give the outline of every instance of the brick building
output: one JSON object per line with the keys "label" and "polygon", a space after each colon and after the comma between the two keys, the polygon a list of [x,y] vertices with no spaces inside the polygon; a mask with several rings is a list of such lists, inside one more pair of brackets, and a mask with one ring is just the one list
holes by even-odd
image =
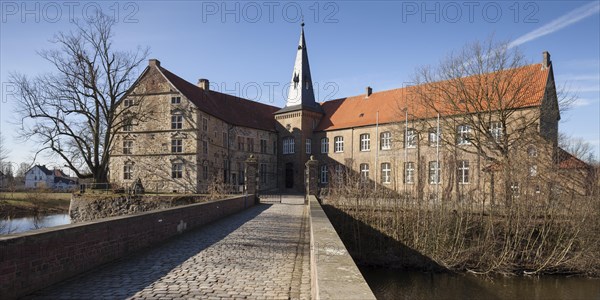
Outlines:
{"label": "brick building", "polygon": [[[148,191],[204,192],[214,182],[222,182],[234,187],[245,183],[244,162],[251,154],[258,159],[260,190],[304,191],[305,163],[312,154],[319,162],[320,188],[356,179],[366,186],[417,195],[422,198],[457,197],[474,194],[492,198],[501,190],[517,194],[529,192],[540,194],[553,188],[566,173],[584,177],[589,168],[586,164],[571,157],[556,146],[560,115],[550,55],[545,51],[541,63],[463,79],[475,91],[487,90],[487,83],[501,77],[506,81],[502,85],[522,87],[509,92],[512,101],[507,104],[491,104],[482,110],[472,111],[468,102],[451,107],[445,103],[444,95],[435,93],[451,82],[443,82],[378,92],[367,87],[365,94],[318,103],[314,95],[303,26],[286,104],[282,109],[210,90],[208,80],[202,78],[195,86],[162,67],[158,60],[152,59],[122,104],[123,125],[117,136],[111,159],[111,181],[127,186],[139,177]],[[586,194],[585,186],[573,190]],[[455,95],[463,94],[454,86],[445,90],[457,89]]]}

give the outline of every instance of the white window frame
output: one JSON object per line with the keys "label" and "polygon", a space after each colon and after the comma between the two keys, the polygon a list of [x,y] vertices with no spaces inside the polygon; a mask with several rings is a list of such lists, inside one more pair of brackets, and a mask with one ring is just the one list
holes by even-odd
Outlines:
{"label": "white window frame", "polygon": [[133,154],[133,140],[124,140],[123,143],[123,154],[125,155],[129,155]]}
{"label": "white window frame", "polygon": [[126,163],[123,168],[123,180],[132,180],[133,178],[133,164],[129,163]]}
{"label": "white window frame", "polygon": [[334,152],[337,153],[343,153],[344,151],[344,140],[343,136],[338,136],[334,137]]}
{"label": "white window frame", "polygon": [[172,96],[171,99],[171,104],[180,104],[181,102],[181,96]]}
{"label": "white window frame", "polygon": [[306,144],[305,146],[306,154],[311,154],[312,150],[312,140],[310,139],[306,139]]}
{"label": "white window frame", "polygon": [[328,169],[327,165],[323,165],[321,166],[320,175],[320,182],[323,184],[327,184],[328,182]]}
{"label": "white window frame", "polygon": [[467,124],[462,124],[457,126],[457,144],[460,145],[469,145],[471,144],[470,140],[471,132],[471,126]]}
{"label": "white window frame", "polygon": [[173,130],[182,129],[183,127],[183,116],[179,114],[175,114],[171,116],[171,129]]}
{"label": "white window frame", "polygon": [[440,140],[440,136],[438,133],[436,128],[434,128],[429,130],[428,137],[429,146],[433,147],[437,147],[439,144]]}
{"label": "white window frame", "polygon": [[283,139],[283,154],[294,154],[295,152],[295,138],[293,137],[286,137],[284,138]]}
{"label": "white window frame", "polygon": [[534,165],[530,165],[529,170],[529,175],[530,177],[534,177],[537,176],[538,172],[538,168],[537,164],[532,164]]}
{"label": "white window frame", "polygon": [[458,169],[457,167],[458,174],[457,179],[459,182],[459,184],[469,184],[470,182],[470,164],[468,160],[462,160],[458,161]]}
{"label": "white window frame", "polygon": [[183,178],[183,163],[177,162],[179,163],[172,163],[171,174],[171,178],[175,179],[179,179]]}
{"label": "white window frame", "polygon": [[502,138],[504,134],[504,130],[501,122],[497,121],[499,122],[490,122],[489,127],[490,136],[497,142],[499,142]]}
{"label": "white window frame", "polygon": [[416,148],[417,144],[417,132],[416,130],[412,128],[408,128],[406,131],[405,136],[405,147],[408,148]]}
{"label": "white window frame", "polygon": [[171,140],[171,153],[183,153],[183,140],[179,138],[175,138]]}
{"label": "white window frame", "polygon": [[328,153],[329,149],[329,139],[326,137],[322,138],[321,139],[321,153],[325,154]]}
{"label": "white window frame", "polygon": [[364,151],[370,151],[370,134],[366,133],[362,133],[364,134],[360,134],[360,151],[366,152]]}
{"label": "white window frame", "polygon": [[387,162],[383,163],[381,163],[381,182],[384,184],[390,184],[391,182],[391,163]]}
{"label": "white window frame", "polygon": [[428,168],[429,172],[429,184],[440,184],[441,182],[441,173],[440,162],[438,161],[430,161],[429,164]]}
{"label": "white window frame", "polygon": [[364,182],[365,181],[369,179],[369,164],[367,163],[363,163],[359,165],[361,178]]}
{"label": "white window frame", "polygon": [[390,150],[392,147],[391,132],[383,132],[380,134],[381,146],[381,150]]}
{"label": "white window frame", "polygon": [[404,165],[404,183],[409,184],[414,184],[415,174],[415,167],[414,162],[405,162]]}

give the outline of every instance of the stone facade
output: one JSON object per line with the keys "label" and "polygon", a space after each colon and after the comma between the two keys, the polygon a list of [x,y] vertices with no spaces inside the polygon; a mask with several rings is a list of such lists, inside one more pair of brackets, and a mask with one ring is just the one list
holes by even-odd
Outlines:
{"label": "stone facade", "polygon": [[[414,92],[435,84],[377,92],[368,87],[366,94],[317,103],[313,92],[306,42],[302,28],[286,106],[281,109],[211,91],[206,78],[193,85],[162,68],[157,60],[152,60],[128,97],[150,116],[134,125],[132,130],[119,132],[111,161],[111,180],[126,187],[139,177],[147,191],[200,193],[207,191],[213,183],[227,184],[240,193],[248,175],[244,173],[245,161],[253,154],[258,167],[259,190],[277,190],[302,193],[306,192],[305,164],[312,155],[318,162],[317,173],[321,190],[357,181],[380,190],[413,195],[420,199],[462,198],[466,195],[493,200],[497,193],[521,193],[526,185],[529,194],[539,195],[552,189],[549,185],[558,184],[562,179],[551,174],[564,174],[557,144],[558,123],[560,115],[550,55],[545,51],[542,63],[500,71],[512,82],[515,77],[523,92],[508,97],[520,99],[507,107],[485,110],[458,110],[439,117],[428,111],[422,95]],[[502,136],[516,136],[504,141],[503,167],[495,163],[502,153],[489,141],[492,122],[501,124],[498,133]],[[459,129],[468,119],[471,126],[477,126],[472,135],[476,142],[458,143]],[[587,176],[587,167],[583,162],[568,172],[577,178]],[[568,188],[582,194],[588,193],[582,185],[575,189],[570,182]],[[174,116],[182,116],[180,127],[172,125]],[[440,127],[439,144],[430,140]],[[515,164],[521,167],[520,171],[512,170]],[[489,73],[475,78],[488,78]]]}
{"label": "stone facade", "polygon": [[[110,180],[120,186],[129,187],[139,178],[148,192],[204,193],[213,184],[224,184],[233,192],[241,192],[245,178],[244,171],[244,162],[251,155],[255,156],[262,171],[266,173],[261,184],[262,189],[273,189],[276,185],[275,177],[276,167],[275,144],[278,137],[274,129],[266,130],[232,124],[199,108],[182,90],[189,87],[178,87],[166,76],[158,61],[152,59],[127,99],[134,103],[124,108],[136,116],[129,129],[126,124],[119,130],[111,153]],[[124,112],[123,119],[128,115]]]}

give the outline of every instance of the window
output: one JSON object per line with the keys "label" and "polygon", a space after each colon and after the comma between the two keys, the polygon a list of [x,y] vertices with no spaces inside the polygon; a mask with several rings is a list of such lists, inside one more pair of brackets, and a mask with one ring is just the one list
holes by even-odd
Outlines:
{"label": "window", "polygon": [[123,123],[123,131],[127,132],[132,131],[133,131],[133,118],[131,117],[126,117]]}
{"label": "window", "polygon": [[240,185],[244,185],[245,183],[245,170],[243,164],[244,163],[238,162],[238,168],[239,172],[238,183]]}
{"label": "window", "polygon": [[538,172],[537,165],[531,165],[529,169],[529,175],[532,177],[536,176]]}
{"label": "window", "polygon": [[230,162],[228,159],[224,159],[223,162],[223,182],[225,183],[229,183],[229,176],[228,178],[229,173],[230,169],[229,171]]}
{"label": "window", "polygon": [[361,178],[364,182],[365,181],[369,179],[369,164],[363,163],[364,164],[360,164],[360,172]]}
{"label": "window", "polygon": [[204,180],[208,180],[209,174],[209,168],[208,163],[206,160],[203,164],[203,178]]}
{"label": "window", "polygon": [[381,166],[381,179],[382,183],[391,183],[391,164],[389,163],[382,163]]}
{"label": "window", "polygon": [[183,116],[181,115],[172,115],[171,118],[171,129],[182,129],[183,120]]}
{"label": "window", "polygon": [[471,129],[469,125],[459,125],[457,128],[457,144],[460,145],[468,145],[471,143],[470,140]]}
{"label": "window", "polygon": [[123,179],[126,180],[131,180],[133,177],[133,165],[129,163],[124,165],[123,174]]}
{"label": "window", "polygon": [[501,122],[491,122],[489,126],[489,128],[490,136],[497,142],[499,142],[501,139],[503,135],[503,127]]}
{"label": "window", "polygon": [[538,156],[538,152],[536,147],[534,146],[529,146],[527,150],[528,156],[531,157],[536,157]]}
{"label": "window", "polygon": [[437,144],[440,142],[439,137],[439,135],[437,131],[437,128],[431,128],[428,133],[428,137],[429,145],[432,147],[436,147],[440,144]]}
{"label": "window", "polygon": [[291,154],[295,153],[295,139],[292,137],[287,137],[283,139],[283,154]]}
{"label": "window", "polygon": [[173,163],[172,166],[172,172],[171,174],[173,179],[179,179],[183,177],[183,163]]}
{"label": "window", "polygon": [[360,151],[370,151],[370,135],[368,134],[361,134],[360,137]]}
{"label": "window", "polygon": [[305,144],[306,149],[304,150],[306,150],[306,154],[311,154],[312,150],[312,140],[310,139],[306,139],[306,146]]}
{"label": "window", "polygon": [[123,154],[130,155],[128,154],[132,154],[133,146],[133,141],[129,140],[125,140],[124,142],[123,140]]}
{"label": "window", "polygon": [[250,152],[254,152],[254,145],[253,138],[247,138],[248,151]]}
{"label": "window", "polygon": [[515,182],[513,182],[510,187],[511,189],[513,199],[514,198],[518,198],[520,194],[520,187],[519,183]]}
{"label": "window", "polygon": [[267,170],[267,164],[261,163],[259,168],[260,178],[260,183],[264,185],[263,186],[267,184],[267,179],[268,175]]}
{"label": "window", "polygon": [[439,184],[440,182],[440,163],[437,161],[430,161],[429,164],[429,183],[432,184]]}
{"label": "window", "polygon": [[408,148],[415,148],[417,144],[417,134],[415,129],[409,129],[406,131],[405,138],[405,146]]}
{"label": "window", "polygon": [[208,154],[208,141],[204,140],[202,142],[202,148],[203,154]]}
{"label": "window", "polygon": [[238,139],[238,150],[243,151],[244,151],[244,139],[245,141],[244,137],[240,137],[236,138]]}
{"label": "window", "polygon": [[202,128],[204,132],[207,132],[208,130],[208,119],[203,117],[202,120]]}
{"label": "window", "polygon": [[226,132],[223,132],[222,135],[222,143],[224,144],[222,144],[224,148],[228,148],[228,136]]}
{"label": "window", "polygon": [[328,153],[329,145],[329,139],[325,137],[326,138],[321,138],[321,153]]}
{"label": "window", "polygon": [[391,133],[389,132],[384,132],[380,134],[381,144],[381,150],[390,150],[392,145],[391,144]]}
{"label": "window", "polygon": [[342,136],[336,136],[334,139],[334,152],[339,153],[344,151],[344,140]]}
{"label": "window", "polygon": [[134,105],[134,100],[132,99],[124,99],[123,103],[124,107],[129,107]]}
{"label": "window", "polygon": [[469,182],[469,161],[465,160],[460,160],[462,161],[458,161],[458,171],[457,178],[459,182],[459,184],[468,184]]}
{"label": "window", "polygon": [[411,184],[415,183],[414,182],[414,173],[415,169],[414,166],[414,162],[405,162],[404,165],[404,183]]}
{"label": "window", "polygon": [[325,183],[324,184],[328,183],[328,172],[327,165],[323,165],[321,166],[320,179],[321,183]]}
{"label": "window", "polygon": [[174,153],[182,153],[183,151],[183,143],[182,139],[172,139],[171,144],[171,152]]}
{"label": "window", "polygon": [[180,104],[181,102],[181,97],[179,96],[173,96],[175,97],[171,97],[171,104]]}
{"label": "window", "polygon": [[267,140],[263,139],[261,139],[260,142],[260,152],[263,153],[267,153]]}
{"label": "window", "polygon": [[338,165],[335,165],[335,178],[340,185],[343,181],[344,175],[344,166],[340,164],[336,164]]}

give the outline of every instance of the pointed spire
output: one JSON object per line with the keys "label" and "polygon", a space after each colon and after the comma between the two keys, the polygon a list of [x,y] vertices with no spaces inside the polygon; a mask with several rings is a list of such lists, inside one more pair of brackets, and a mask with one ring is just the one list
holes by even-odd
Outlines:
{"label": "pointed spire", "polygon": [[286,107],[297,106],[320,107],[315,101],[314,93],[313,89],[308,57],[304,33],[304,21],[301,24],[301,33],[294,67],[287,100]]}

